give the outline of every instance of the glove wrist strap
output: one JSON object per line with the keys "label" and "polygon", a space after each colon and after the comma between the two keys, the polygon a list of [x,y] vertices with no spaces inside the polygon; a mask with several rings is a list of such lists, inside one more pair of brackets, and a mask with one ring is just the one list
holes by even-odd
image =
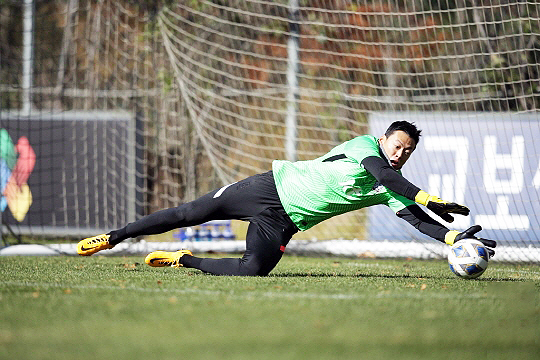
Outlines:
{"label": "glove wrist strap", "polygon": [[428,199],[430,195],[424,191],[422,190],[420,190],[415,197],[415,202],[425,206],[427,205]]}
{"label": "glove wrist strap", "polygon": [[453,245],[457,236],[460,232],[455,230],[451,230],[447,232],[445,236],[445,243],[449,245]]}

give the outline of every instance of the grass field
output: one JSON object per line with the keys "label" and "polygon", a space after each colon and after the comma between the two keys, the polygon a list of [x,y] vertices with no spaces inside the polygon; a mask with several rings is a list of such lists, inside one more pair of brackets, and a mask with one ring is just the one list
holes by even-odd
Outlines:
{"label": "grass field", "polygon": [[539,359],[540,350],[540,267],[536,265],[510,265],[494,263],[479,280],[464,280],[453,276],[444,261],[435,261],[285,257],[269,277],[259,278],[208,276],[195,270],[167,268],[151,268],[143,264],[142,257],[110,257],[95,256],[87,258],[63,257],[0,257],[0,359],[318,359]]}

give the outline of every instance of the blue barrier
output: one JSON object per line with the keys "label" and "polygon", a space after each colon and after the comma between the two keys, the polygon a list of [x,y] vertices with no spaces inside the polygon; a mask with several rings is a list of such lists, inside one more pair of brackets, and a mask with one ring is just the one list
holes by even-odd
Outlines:
{"label": "blue barrier", "polygon": [[177,241],[227,241],[236,240],[236,236],[232,230],[232,220],[215,220],[196,226],[179,229],[173,233],[173,238]]}

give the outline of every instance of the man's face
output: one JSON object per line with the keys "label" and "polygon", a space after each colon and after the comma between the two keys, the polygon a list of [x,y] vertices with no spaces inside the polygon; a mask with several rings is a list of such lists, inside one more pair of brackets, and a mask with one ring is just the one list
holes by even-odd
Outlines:
{"label": "man's face", "polygon": [[380,143],[387,155],[393,168],[397,170],[401,169],[402,167],[409,158],[416,147],[415,141],[404,131],[399,130],[394,132],[388,137],[382,135],[379,139]]}

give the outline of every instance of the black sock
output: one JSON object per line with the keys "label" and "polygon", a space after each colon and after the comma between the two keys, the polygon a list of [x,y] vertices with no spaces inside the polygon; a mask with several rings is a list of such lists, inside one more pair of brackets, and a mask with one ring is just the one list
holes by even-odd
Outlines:
{"label": "black sock", "polygon": [[180,258],[179,262],[186,267],[193,268],[197,268],[199,267],[201,262],[203,259],[202,258],[198,258],[190,255],[184,255]]}
{"label": "black sock", "polygon": [[125,228],[109,232],[108,235],[110,235],[109,240],[109,244],[114,246],[126,239],[127,239],[127,232]]}

